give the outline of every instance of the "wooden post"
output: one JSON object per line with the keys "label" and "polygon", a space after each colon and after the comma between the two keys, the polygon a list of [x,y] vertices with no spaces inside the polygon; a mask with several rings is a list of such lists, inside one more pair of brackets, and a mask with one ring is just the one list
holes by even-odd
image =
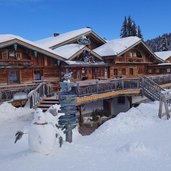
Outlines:
{"label": "wooden post", "polygon": [[77,94],[78,98],[80,94],[80,88],[79,90],[80,86],[79,88],[79,83],[77,83]]}
{"label": "wooden post", "polygon": [[66,141],[70,143],[72,142],[72,130],[71,125],[66,125]]}
{"label": "wooden post", "polygon": [[82,106],[80,106],[82,105],[78,106],[79,116],[79,124],[80,126],[83,122],[82,110]]}
{"label": "wooden post", "polygon": [[121,89],[124,89],[124,80],[125,79],[121,78]]}
{"label": "wooden post", "polygon": [[162,117],[162,109],[163,103],[162,99],[160,99],[159,104],[159,110],[158,115],[161,120]]}
{"label": "wooden post", "polygon": [[[168,103],[165,96],[161,97],[159,104],[159,111],[158,115],[160,119],[161,119],[165,114],[168,120],[170,117],[168,105]],[[163,103],[165,108],[165,113],[162,113]]]}
{"label": "wooden post", "polygon": [[99,85],[99,81],[96,81],[96,89],[97,87],[96,91],[98,94]]}
{"label": "wooden post", "polygon": [[164,102],[166,113],[167,119],[171,118],[170,117],[168,106],[166,99],[167,98],[164,98]]}

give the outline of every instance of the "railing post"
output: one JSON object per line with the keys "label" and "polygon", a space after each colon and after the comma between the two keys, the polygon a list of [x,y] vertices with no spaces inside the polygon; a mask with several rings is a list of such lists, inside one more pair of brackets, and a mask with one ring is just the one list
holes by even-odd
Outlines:
{"label": "railing post", "polygon": [[42,92],[43,90],[43,96],[45,96],[45,84],[42,85],[43,88]]}
{"label": "railing post", "polygon": [[121,89],[124,89],[124,80],[125,79],[121,78]]}
{"label": "railing post", "polygon": [[98,94],[99,85],[99,81],[96,81],[96,91]]}
{"label": "railing post", "polygon": [[29,100],[30,108],[34,107],[33,106],[33,97],[31,96]]}
{"label": "railing post", "polygon": [[78,82],[77,85],[77,96],[80,96],[80,87]]}

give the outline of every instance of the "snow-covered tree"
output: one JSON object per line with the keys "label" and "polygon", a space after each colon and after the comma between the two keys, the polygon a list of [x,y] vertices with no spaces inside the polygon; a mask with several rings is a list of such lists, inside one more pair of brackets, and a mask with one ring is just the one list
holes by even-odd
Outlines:
{"label": "snow-covered tree", "polygon": [[123,38],[128,36],[127,22],[127,20],[126,16],[125,16],[121,30],[120,37]]}
{"label": "snow-covered tree", "polygon": [[126,37],[133,36],[137,36],[141,38],[142,38],[142,36],[140,26],[138,26],[138,29],[135,23],[132,19],[131,16],[128,16],[128,18],[125,17],[123,23],[121,30],[120,36],[121,38]]}
{"label": "snow-covered tree", "polygon": [[143,36],[142,35],[140,26],[138,26],[137,31],[137,35],[138,37],[143,39]]}
{"label": "snow-covered tree", "polygon": [[167,51],[168,49],[168,42],[166,36],[163,36],[161,40],[160,47],[160,51]]}
{"label": "snow-covered tree", "polygon": [[149,40],[146,41],[146,43],[154,52],[161,51],[171,50],[171,33],[167,34],[164,34],[153,39]]}

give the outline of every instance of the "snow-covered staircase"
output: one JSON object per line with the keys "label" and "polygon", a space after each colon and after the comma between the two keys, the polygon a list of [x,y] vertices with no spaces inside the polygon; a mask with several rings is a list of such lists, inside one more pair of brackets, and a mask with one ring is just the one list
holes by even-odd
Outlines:
{"label": "snow-covered staircase", "polygon": [[163,94],[164,91],[166,91],[162,88],[155,82],[151,79],[147,77],[143,77],[141,82],[140,85],[141,88],[144,95],[148,98],[153,101],[156,101],[154,100],[160,101],[160,99]]}
{"label": "snow-covered staircase", "polygon": [[60,98],[56,97],[52,96],[54,97],[45,97],[38,103],[37,108],[41,108],[44,112],[48,110],[48,108],[52,106],[52,105],[59,104],[59,99]]}
{"label": "snow-covered staircase", "polygon": [[[141,88],[144,95],[148,98],[153,101],[159,101],[159,110],[158,114],[159,118],[163,118],[161,117],[166,116],[168,120],[170,117],[171,108],[170,110],[169,108],[171,100],[171,95],[170,93],[166,91],[155,82],[151,79],[147,77],[143,77],[141,82],[140,85]],[[165,109],[163,112],[163,105]]]}

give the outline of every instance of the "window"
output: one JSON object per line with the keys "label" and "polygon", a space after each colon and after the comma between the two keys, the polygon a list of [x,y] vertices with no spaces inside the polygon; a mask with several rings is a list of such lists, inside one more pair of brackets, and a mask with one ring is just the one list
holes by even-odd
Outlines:
{"label": "window", "polygon": [[79,73],[82,71],[78,70],[76,72],[76,78],[79,79],[81,78],[81,74]]}
{"label": "window", "polygon": [[14,71],[9,71],[8,78],[8,82],[12,84],[13,83],[20,83],[19,75],[19,71],[18,71],[12,70]]}
{"label": "window", "polygon": [[118,74],[118,69],[114,69],[114,75],[117,76]]}
{"label": "window", "polygon": [[132,52],[128,52],[127,55],[127,57],[133,57],[133,53]]}
{"label": "window", "polygon": [[17,60],[16,59],[15,51],[11,50],[10,50],[8,54],[9,55],[9,59],[13,60]]}
{"label": "window", "polygon": [[[48,67],[49,66],[53,66],[53,59],[48,57],[47,60]],[[39,60],[40,60],[40,59],[39,58]]]}
{"label": "window", "polygon": [[148,69],[148,73],[152,73],[152,69]]}
{"label": "window", "polygon": [[136,51],[133,51],[133,57],[137,57],[137,55]]}
{"label": "window", "polygon": [[15,57],[15,52],[13,51],[9,51],[9,57]]}
{"label": "window", "polygon": [[134,75],[134,73],[133,68],[130,68],[129,71],[130,75]]}
{"label": "window", "polygon": [[124,67],[122,70],[122,75],[126,75],[126,69]]}
{"label": "window", "polygon": [[143,74],[144,72],[144,68],[140,67],[139,69],[138,67],[138,74]]}
{"label": "window", "polygon": [[34,73],[34,80],[41,80],[42,79],[42,75],[43,75],[41,70],[35,70]]}
{"label": "window", "polygon": [[169,68],[167,68],[167,73],[170,73],[171,69]]}
{"label": "window", "polygon": [[3,52],[2,50],[2,59],[8,59],[8,50],[4,50]]}
{"label": "window", "polygon": [[142,57],[141,53],[137,50],[136,51],[136,55],[138,58],[142,58]]}
{"label": "window", "polygon": [[156,69],[156,73],[159,73],[161,71],[158,69]]}
{"label": "window", "polygon": [[22,58],[22,53],[20,52],[16,52],[16,58],[17,60],[21,60]]}

